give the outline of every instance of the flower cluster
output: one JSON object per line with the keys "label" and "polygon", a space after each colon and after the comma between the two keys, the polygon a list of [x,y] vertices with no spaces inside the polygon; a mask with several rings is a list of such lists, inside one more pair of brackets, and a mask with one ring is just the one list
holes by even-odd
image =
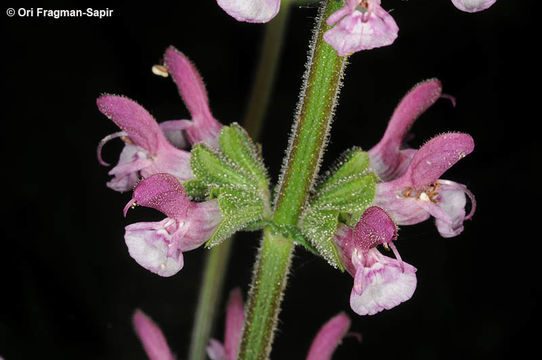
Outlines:
{"label": "flower cluster", "polygon": [[[403,261],[392,241],[397,237],[396,225],[410,225],[419,223],[433,216],[439,233],[444,237],[454,237],[463,231],[463,222],[471,218],[475,210],[476,204],[473,194],[463,185],[439,177],[459,160],[473,151],[474,143],[470,135],[458,133],[445,133],[430,140],[417,150],[402,147],[404,136],[416,118],[441,97],[441,83],[434,78],[416,85],[401,101],[394,112],[383,137],[369,152],[370,166],[380,179],[376,186],[373,206],[367,209],[353,228],[342,224],[338,228],[333,239],[346,270],[355,277],[350,300],[351,308],[360,315],[369,315],[395,306],[411,297],[416,287],[416,269]],[[380,244],[392,249],[396,259],[384,256],[375,247]],[[471,210],[467,216],[465,209],[467,196],[471,201]]]}
{"label": "flower cluster", "polygon": [[[324,40],[337,51],[339,56],[346,56],[358,51],[391,45],[397,37],[399,28],[390,14],[381,7],[381,0],[345,0],[345,5],[327,18],[326,23],[333,27],[325,33]],[[255,23],[262,23],[267,22],[274,18],[280,9],[280,0],[217,0],[218,5],[227,13],[239,21]],[[466,12],[477,12],[487,9],[497,1],[495,0],[451,0],[455,7]]]}
{"label": "flower cluster", "polygon": [[126,226],[125,240],[131,256],[143,267],[162,276],[172,276],[183,267],[183,252],[195,249],[207,241],[220,222],[222,217],[216,200],[207,201],[198,203],[191,201],[181,183],[194,178],[190,163],[191,153],[184,149],[187,144],[204,143],[210,146],[216,146],[222,125],[213,117],[209,109],[207,94],[201,77],[194,66],[186,56],[173,47],[169,47],[164,54],[164,67],[177,85],[180,94],[192,116],[192,120],[174,120],[158,123],[143,107],[127,97],[115,95],[104,95],[98,98],[97,103],[99,110],[116,124],[121,131],[103,138],[98,147],[98,157],[101,164],[109,165],[102,160],[101,153],[103,145],[109,140],[119,137],[125,142],[118,163],[109,173],[114,178],[106,184],[114,190],[123,192],[134,189],[132,198],[123,211],[126,216],[128,208],[138,205],[153,208],[160,211],[168,217],[159,222],[142,222]]}

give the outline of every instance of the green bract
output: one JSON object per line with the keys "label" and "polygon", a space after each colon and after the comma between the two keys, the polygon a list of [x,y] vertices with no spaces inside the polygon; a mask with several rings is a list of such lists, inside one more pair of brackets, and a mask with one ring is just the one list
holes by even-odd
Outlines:
{"label": "green bract", "polygon": [[301,226],[303,232],[310,242],[327,261],[333,266],[344,270],[333,241],[333,237],[340,221],[352,227],[359,219],[364,210],[372,204],[375,194],[377,176],[368,170],[369,159],[367,154],[359,149],[352,149],[342,156],[333,170],[328,172],[325,179],[320,182],[304,213]]}
{"label": "green bract", "polygon": [[193,148],[191,154],[191,167],[196,179],[188,181],[183,184],[188,194],[195,199],[203,199],[208,198],[217,199],[224,219],[205,245],[209,247],[216,245],[237,231],[262,229],[264,223],[260,221],[270,216],[270,208],[269,183],[266,170],[257,147],[252,141],[243,128],[234,123],[230,126],[225,126],[219,134],[219,149],[215,150],[210,148],[203,144],[196,144]]}

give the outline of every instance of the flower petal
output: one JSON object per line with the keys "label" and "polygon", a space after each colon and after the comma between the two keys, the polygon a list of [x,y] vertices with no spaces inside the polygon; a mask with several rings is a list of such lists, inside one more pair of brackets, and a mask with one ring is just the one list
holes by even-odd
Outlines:
{"label": "flower petal", "polygon": [[171,352],[164,336],[161,330],[156,323],[140,310],[138,308],[133,315],[133,323],[137,334],[142,343],[147,354],[150,360],[172,360],[175,358]]}
{"label": "flower petal", "polygon": [[345,313],[341,312],[324,324],[317,334],[312,343],[307,356],[306,360],[330,360],[335,350],[342,340],[350,326],[350,319]]}
{"label": "flower petal", "polygon": [[381,254],[375,249],[371,249],[367,255],[371,258],[372,265],[368,267],[359,266],[355,276],[355,283],[363,283],[361,292],[354,287],[351,293],[350,300],[351,309],[360,315],[372,315],[385,309],[390,309],[411,298],[415,290],[417,281],[415,273],[416,269],[411,265],[385,256]]}
{"label": "flower petal", "polygon": [[240,288],[236,288],[231,291],[228,302],[226,317],[225,340],[224,344],[225,348],[226,359],[236,359],[241,340],[242,330],[244,323],[244,309],[242,296]]}
{"label": "flower petal", "polygon": [[482,11],[488,8],[494,4],[497,0],[451,0],[455,7],[463,11],[472,13]]}
{"label": "flower petal", "polygon": [[150,165],[152,161],[148,159],[145,151],[138,146],[126,143],[121,152],[118,163],[115,167],[110,170],[108,174],[115,177],[105,184],[113,190],[121,192],[133,190],[140,178],[140,170]]}
{"label": "flower petal", "polygon": [[[464,185],[456,183],[452,181],[444,180],[439,180],[439,194],[438,203],[433,203],[429,201],[419,201],[420,206],[432,215],[435,219],[435,223],[441,236],[447,238],[459,235],[464,229],[463,224],[464,220],[470,219],[476,208],[476,203],[473,195]],[[470,214],[466,216],[465,205],[466,207],[466,193],[472,201],[472,208]]]}
{"label": "flower petal", "polygon": [[174,224],[174,220],[167,218],[159,222],[142,222],[129,225],[125,227],[125,241],[129,251],[130,256],[140,265],[146,269],[161,276],[168,277],[173,275],[182,269],[184,263],[182,254],[169,231],[168,228]]}
{"label": "flower petal", "polygon": [[185,219],[191,203],[184,189],[177,179],[173,175],[161,173],[153,175],[141,181],[134,190],[132,198],[138,205],[153,208],[163,213],[167,216],[174,219],[179,220]]}
{"label": "flower petal", "polygon": [[225,352],[224,345],[217,340],[215,339],[210,339],[209,344],[206,349],[207,354],[211,360],[228,360],[228,359]]}
{"label": "flower petal", "polygon": [[239,21],[254,23],[264,23],[270,21],[278,13],[280,6],[280,0],[217,0],[218,5],[227,13]]}
{"label": "flower petal", "polygon": [[461,133],[447,133],[435,137],[422,146],[413,157],[405,174],[396,182],[403,183],[407,186],[412,186],[416,188],[422,187],[434,182],[445,172],[458,161],[473,151],[474,147],[474,140],[470,135]]}
{"label": "flower petal", "polygon": [[185,55],[171,45],[166,51],[164,57],[164,62],[177,86],[180,94],[188,109],[192,117],[193,125],[186,128],[187,135],[191,143],[204,142],[210,145],[216,145],[218,135],[222,126],[211,114],[209,107],[208,99],[204,83],[199,73],[196,68]]}
{"label": "flower petal", "polygon": [[415,120],[431,106],[441,95],[442,87],[439,79],[429,79],[414,86],[403,98],[394,111],[382,139],[369,152],[371,161],[371,165],[376,171],[379,177],[384,181],[394,179],[403,173],[406,168],[405,163],[408,163],[413,154],[412,151],[403,153],[400,149],[403,143],[405,135]]}
{"label": "flower petal", "polygon": [[383,183],[378,183],[377,185],[375,197],[373,204],[386,209],[386,211],[397,225],[413,225],[425,221],[431,216],[426,210],[420,207],[417,199],[413,198],[400,197],[398,190],[393,183],[387,182]]}
{"label": "flower petal", "polygon": [[188,120],[170,120],[159,123],[161,129],[169,142],[174,146],[179,149],[184,149],[189,148],[188,140],[186,138],[185,131],[193,125],[192,121]]}
{"label": "flower petal", "polygon": [[355,241],[359,249],[368,250],[375,247],[379,244],[388,243],[395,239],[397,235],[397,229],[393,221],[387,213],[381,208],[376,206],[372,206],[365,210],[354,230]]}
{"label": "flower petal", "polygon": [[397,37],[398,27],[392,17],[378,5],[374,5],[374,10],[363,14],[359,11],[354,11],[342,19],[331,29],[324,33],[324,40],[333,47],[337,51],[339,56],[345,56],[361,50],[367,50],[392,44]]}
{"label": "flower petal", "polygon": [[182,221],[180,224],[185,227],[185,231],[179,241],[179,247],[182,252],[192,250],[200,246],[209,239],[223,219],[218,202],[217,200],[210,200],[199,203],[191,203],[191,205],[186,216],[186,221]]}
{"label": "flower petal", "polygon": [[124,96],[110,95],[103,95],[97,99],[97,104],[100,111],[124,131],[135,144],[154,154],[167,141],[157,123],[150,113],[134,101]]}

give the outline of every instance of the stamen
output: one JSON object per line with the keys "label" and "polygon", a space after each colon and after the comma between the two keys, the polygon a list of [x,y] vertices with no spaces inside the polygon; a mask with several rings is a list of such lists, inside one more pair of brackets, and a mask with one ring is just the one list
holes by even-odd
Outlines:
{"label": "stamen", "polygon": [[133,209],[138,205],[136,200],[135,199],[131,199],[126,205],[123,210],[123,214],[125,218],[127,214],[127,212],[129,209]]}
{"label": "stamen", "polygon": [[112,134],[110,134],[105,137],[100,141],[98,146],[97,149],[97,157],[100,164],[104,166],[109,166],[111,165],[103,160],[101,155],[103,146],[112,139],[120,137],[126,137],[127,135],[124,131],[120,131]]}
{"label": "stamen", "polygon": [[161,65],[153,65],[151,71],[152,69],[153,74],[163,77],[167,78],[169,75],[168,70],[165,66]]}

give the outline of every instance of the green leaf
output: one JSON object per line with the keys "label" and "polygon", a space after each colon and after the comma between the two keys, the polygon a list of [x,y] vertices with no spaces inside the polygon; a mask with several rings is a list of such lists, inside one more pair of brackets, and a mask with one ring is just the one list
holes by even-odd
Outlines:
{"label": "green leaf", "polygon": [[302,232],[297,226],[284,225],[279,226],[282,231],[283,235],[284,235],[292,239],[296,244],[301,245],[306,249],[314,254],[319,255],[319,253],[317,249],[311,245],[307,238],[306,238]]}
{"label": "green leaf", "polygon": [[254,190],[254,186],[245,175],[239,172],[229,161],[219,154],[215,153],[204,145],[200,143],[194,146],[191,153],[191,168],[197,179],[206,185],[209,186],[215,185],[220,187],[225,186],[231,186]]}
{"label": "green leaf", "polygon": [[238,167],[239,171],[252,179],[260,189],[268,189],[268,179],[266,170],[257,147],[253,142],[244,129],[236,123],[231,125],[223,127],[219,137],[220,148],[225,157]]}
{"label": "green leaf", "polygon": [[344,271],[344,268],[341,261],[336,247],[333,241],[334,234],[339,224],[338,219],[339,215],[339,211],[334,211],[314,209],[311,208],[304,216],[302,224],[302,232],[309,240],[312,245],[317,249],[318,253],[322,256],[334,267]]}
{"label": "green leaf", "polygon": [[183,183],[183,186],[188,195],[192,198],[199,199],[203,199],[208,196],[209,190],[209,189],[207,185],[201,181],[196,179],[192,179],[187,181]]}
{"label": "green leaf", "polygon": [[324,192],[317,194],[316,198],[311,203],[311,207],[322,210],[336,210],[342,212],[350,213],[363,211],[373,202],[375,194],[377,178],[374,174],[370,173],[366,175],[355,175],[335,181],[332,186],[327,186]]}
{"label": "green leaf", "polygon": [[262,199],[251,192],[236,188],[230,188],[224,187],[219,190],[218,201],[223,218],[224,218],[206,244],[206,247],[211,247],[216,245],[238,231],[243,230],[248,227],[253,223],[257,222],[263,219],[264,209],[264,203]]}
{"label": "green leaf", "polygon": [[357,174],[359,175],[367,173],[369,162],[369,158],[368,153],[363,151],[359,148],[353,148],[343,153],[337,160],[330,170],[326,172],[323,180],[320,180],[320,184],[317,188],[317,192],[325,192],[327,188],[332,187],[343,180]]}

